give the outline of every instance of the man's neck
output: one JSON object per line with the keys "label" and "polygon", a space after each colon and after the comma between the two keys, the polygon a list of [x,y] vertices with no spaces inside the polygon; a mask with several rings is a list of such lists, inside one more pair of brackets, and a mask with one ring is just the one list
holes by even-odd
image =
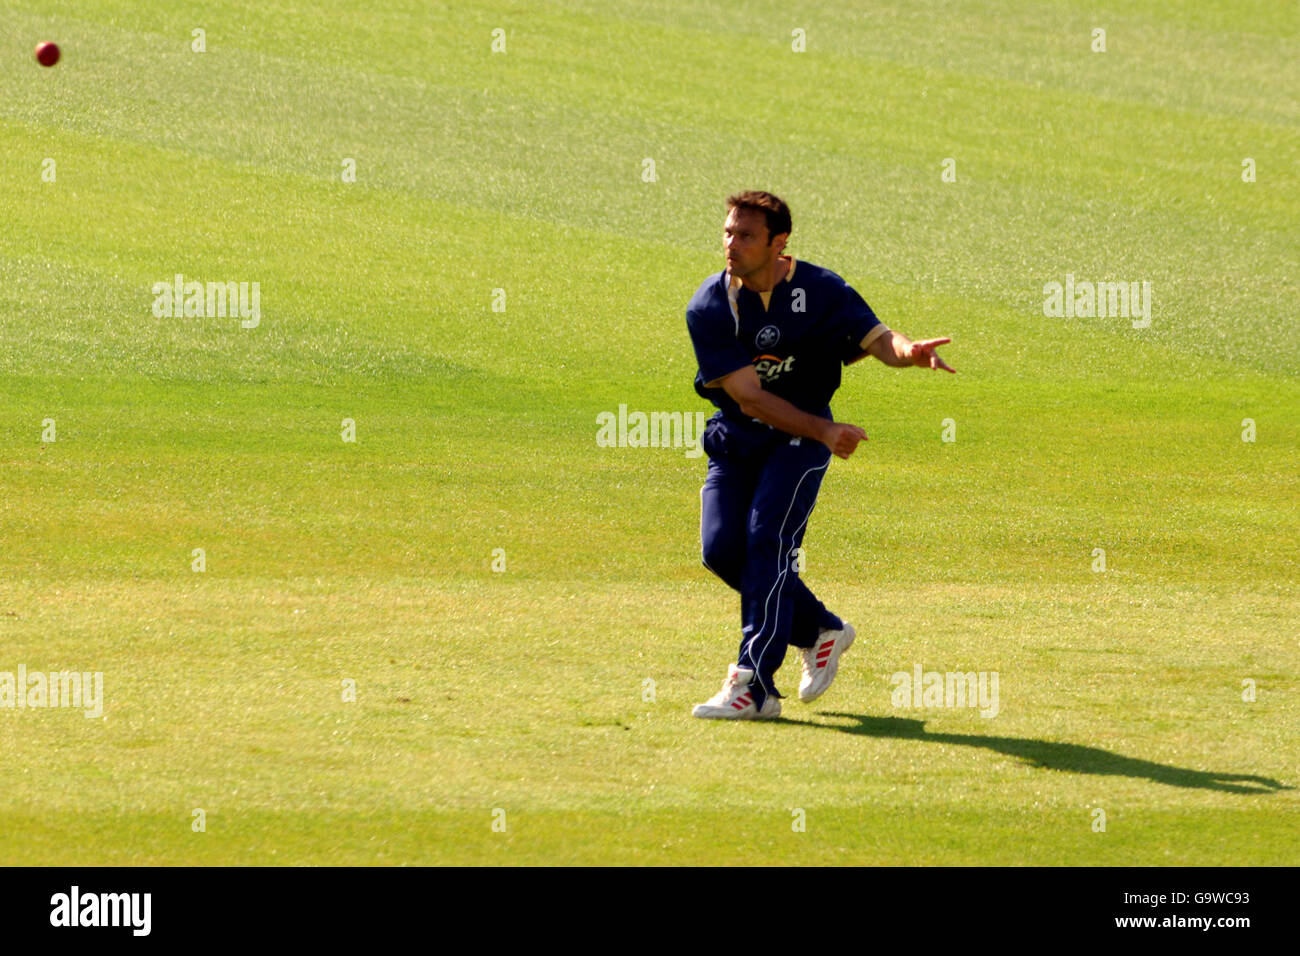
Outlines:
{"label": "man's neck", "polygon": [[773,262],[767,267],[741,278],[742,286],[756,292],[770,292],[781,281],[785,278],[789,271],[791,260],[789,256],[780,255],[774,258]]}

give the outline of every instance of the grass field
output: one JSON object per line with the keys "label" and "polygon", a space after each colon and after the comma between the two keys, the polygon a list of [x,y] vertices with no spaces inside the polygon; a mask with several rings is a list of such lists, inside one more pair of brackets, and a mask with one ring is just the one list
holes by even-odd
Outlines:
{"label": "grass field", "polygon": [[[1300,478],[1299,114],[1295,7],[1271,2],[989,3],[566,2],[458,4],[58,0],[0,3],[0,670],[103,672],[104,713],[0,706],[0,864],[1300,864]],[[683,308],[702,278],[718,270],[725,195],[743,188],[772,189],[794,209],[791,253],[844,274],[888,325],[915,337],[949,335],[954,377],[861,363],[848,370],[834,410],[871,436],[851,460],[833,463],[805,542],[809,585],[860,632],[833,690],[811,707],[794,701],[798,658],[781,670],[786,716],[773,724],[697,722],[689,707],[716,692],[737,642],[738,600],[699,563],[698,512],[704,460],[675,449],[597,447],[596,415],[617,410],[699,411]],[[1065,278],[1151,282],[1153,319],[1045,317],[1044,285]],[[998,672],[1000,710],[893,707],[891,674],[925,670]],[[174,278],[260,283],[260,319],[155,316],[152,286]],[[64,61],[41,69],[31,47],[58,40]]]}

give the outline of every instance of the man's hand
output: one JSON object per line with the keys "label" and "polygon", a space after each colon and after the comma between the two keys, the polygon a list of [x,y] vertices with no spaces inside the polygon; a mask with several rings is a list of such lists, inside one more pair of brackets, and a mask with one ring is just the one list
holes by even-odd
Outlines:
{"label": "man's hand", "polygon": [[934,370],[942,369],[955,374],[955,370],[948,366],[938,355],[936,351],[937,346],[947,344],[951,341],[949,337],[912,342],[907,357],[913,365]]}
{"label": "man's hand", "polygon": [[835,455],[846,459],[852,454],[859,442],[866,440],[866,432],[857,426],[829,421],[821,417],[803,411],[782,398],[764,390],[753,366],[749,365],[734,371],[716,382],[708,383],[706,387],[721,386],[740,408],[743,415],[759,420],[789,434],[820,441],[828,446]]}
{"label": "man's hand", "polygon": [[886,365],[898,368],[914,366],[935,370],[942,369],[955,374],[955,370],[948,366],[936,353],[936,347],[952,342],[948,337],[913,342],[900,333],[886,329],[881,335],[877,326],[862,342],[863,354],[870,354]]}
{"label": "man's hand", "polygon": [[864,430],[858,426],[846,423],[833,422],[828,425],[822,440],[835,455],[844,459],[848,459],[856,449],[859,442],[867,440],[867,436]]}

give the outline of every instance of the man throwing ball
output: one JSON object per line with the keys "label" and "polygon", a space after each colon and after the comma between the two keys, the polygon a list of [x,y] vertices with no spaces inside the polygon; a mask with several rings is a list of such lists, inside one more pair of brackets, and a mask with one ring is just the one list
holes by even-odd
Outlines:
{"label": "man throwing ball", "polygon": [[828,403],[841,382],[840,369],[870,354],[891,367],[915,366],[953,372],[935,352],[948,338],[914,342],[882,325],[865,301],[836,273],[782,254],[792,227],[788,205],[768,192],[750,191],[729,197],[724,230],[726,269],[704,281],[689,302],[686,319],[698,363],[695,390],[718,408],[704,431],[703,446],[710,459],[700,501],[703,564],[741,595],[742,634],[739,652],[719,693],[692,710],[697,718],[768,719],[780,716],[780,697],[773,680],[790,644],[801,650],[803,663],[798,699],[808,703],[825,692],[836,675],[839,658],[854,643],[854,628],[826,609],[797,575],[798,550],[832,453],[846,460],[867,436],[859,426],[834,421]]}

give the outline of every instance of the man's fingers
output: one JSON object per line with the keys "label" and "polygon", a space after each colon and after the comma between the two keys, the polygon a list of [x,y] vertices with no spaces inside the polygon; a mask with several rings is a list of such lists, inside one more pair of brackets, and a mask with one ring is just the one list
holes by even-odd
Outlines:
{"label": "man's fingers", "polygon": [[912,346],[914,363],[920,366],[927,366],[932,370],[943,369],[950,372],[955,373],[937,354],[934,349],[938,346],[951,343],[951,338],[944,337],[936,339],[914,342]]}
{"label": "man's fingers", "polygon": [[854,451],[859,443],[867,440],[867,435],[861,427],[847,423],[835,423],[834,427],[835,431],[832,439],[826,442],[835,456],[847,459]]}
{"label": "man's fingers", "polygon": [[835,453],[846,460],[854,452],[861,441],[866,440],[865,432],[857,426],[848,426],[836,444]]}

